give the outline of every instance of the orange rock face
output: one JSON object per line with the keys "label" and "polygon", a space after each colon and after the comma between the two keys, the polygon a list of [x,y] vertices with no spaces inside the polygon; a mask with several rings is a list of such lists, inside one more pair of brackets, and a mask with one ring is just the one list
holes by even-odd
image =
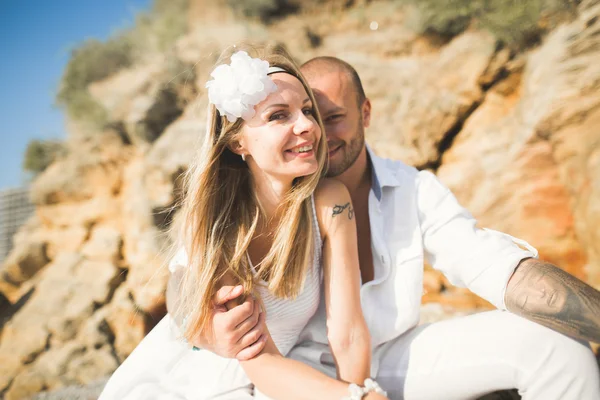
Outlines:
{"label": "orange rock face", "polygon": [[[92,381],[110,373],[124,359],[165,312],[166,259],[172,240],[168,228],[177,210],[171,210],[181,195],[181,178],[203,137],[206,124],[204,82],[220,49],[242,39],[265,41],[276,38],[302,61],[318,55],[335,55],[356,66],[373,107],[371,125],[366,133],[369,144],[382,156],[399,159],[417,167],[433,170],[483,225],[527,240],[540,251],[540,256],[600,289],[600,50],[600,4],[582,0],[578,17],[552,31],[539,46],[518,54],[500,48],[488,33],[470,30],[445,43],[418,35],[410,27],[406,10],[397,2],[367,2],[341,13],[337,1],[332,13],[296,14],[267,26],[251,21],[240,22],[228,9],[217,7],[205,10],[206,0],[194,0],[190,18],[195,28],[178,42],[171,56],[194,65],[195,76],[183,87],[167,88],[172,76],[166,62],[153,59],[91,85],[90,93],[107,111],[115,126],[97,133],[71,121],[70,155],[51,166],[33,185],[32,196],[38,206],[35,217],[15,238],[16,247],[0,274],[0,292],[13,303],[10,320],[2,327],[0,347],[0,392],[11,398],[23,398],[39,390]],[[445,307],[465,313],[492,307],[466,289],[454,288],[442,274],[425,267],[423,303],[434,303],[428,318],[444,318]],[[199,93],[193,101],[172,97],[185,92]],[[376,20],[378,29],[368,28]]]}

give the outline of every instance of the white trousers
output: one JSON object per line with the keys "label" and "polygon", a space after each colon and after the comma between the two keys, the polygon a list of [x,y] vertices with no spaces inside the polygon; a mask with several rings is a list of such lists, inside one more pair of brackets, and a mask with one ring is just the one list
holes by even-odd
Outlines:
{"label": "white trousers", "polygon": [[[545,400],[600,400],[600,375],[594,355],[588,346],[549,329],[508,312],[491,311],[416,327],[388,344],[382,358],[376,379],[387,392],[390,399],[425,400],[475,399],[491,392],[504,389],[517,389],[524,400],[536,399]],[[327,362],[315,360],[301,360],[331,376],[335,374],[335,368]]]}
{"label": "white trousers", "polygon": [[[589,347],[549,329],[507,312],[492,311],[416,327],[387,344],[381,360],[377,380],[388,393],[390,399],[427,399],[436,400],[473,399],[497,390],[517,388],[523,399],[600,400],[599,373],[595,358]],[[220,400],[241,399],[269,400],[255,390],[237,361],[221,358],[207,351],[192,352],[173,332],[169,315],[161,321],[111,377],[99,400],[195,400],[216,399]],[[292,351],[291,356],[335,378],[336,373],[331,358],[303,359]]]}

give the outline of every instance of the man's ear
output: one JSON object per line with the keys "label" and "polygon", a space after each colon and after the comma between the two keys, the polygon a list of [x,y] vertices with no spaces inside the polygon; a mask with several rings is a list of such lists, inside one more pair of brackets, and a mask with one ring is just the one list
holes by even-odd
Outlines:
{"label": "man's ear", "polygon": [[371,111],[371,105],[370,101],[367,97],[362,105],[361,110],[363,123],[363,127],[365,128],[369,127],[370,123]]}

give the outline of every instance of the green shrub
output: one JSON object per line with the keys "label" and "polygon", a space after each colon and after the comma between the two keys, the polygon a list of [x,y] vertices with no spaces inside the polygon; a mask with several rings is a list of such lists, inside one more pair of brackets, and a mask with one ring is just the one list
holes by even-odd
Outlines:
{"label": "green shrub", "polygon": [[155,0],[150,11],[140,13],[136,18],[135,25],[130,33],[136,44],[136,49],[142,56],[150,53],[163,52],[169,50],[177,39],[188,31],[188,18],[189,0]]}
{"label": "green shrub", "polygon": [[150,11],[138,14],[134,26],[128,29],[120,31],[104,42],[93,39],[87,40],[73,50],[69,61],[61,79],[56,99],[57,104],[65,108],[69,116],[77,120],[87,122],[99,127],[107,123],[106,111],[92,98],[87,89],[89,84],[106,78],[125,68],[130,66],[145,56],[165,51],[172,46],[176,39],[187,31],[187,12],[189,5],[189,0],[155,0]]}
{"label": "green shrub", "polygon": [[53,140],[40,140],[34,139],[29,142],[26,148],[23,160],[22,166],[24,170],[33,174],[36,175],[42,172],[53,162],[59,157],[66,153],[66,146],[61,142]]}
{"label": "green shrub", "polygon": [[296,11],[301,7],[298,1],[288,0],[228,0],[229,6],[237,13],[250,18],[257,18],[264,22],[268,22],[274,18],[277,17],[283,16]]}
{"label": "green shrub", "polygon": [[56,100],[58,104],[65,107],[68,114],[73,118],[79,120],[87,120],[96,124],[104,122],[106,117],[103,108],[93,100],[87,90],[88,85],[93,82],[101,80],[132,64],[134,60],[132,56],[132,43],[128,36],[123,34],[103,42],[93,39],[89,39],[71,52],[71,57],[63,74]]}
{"label": "green shrub", "polygon": [[536,43],[541,35],[548,29],[553,28],[552,23],[575,14],[576,6],[574,1],[554,0],[497,0],[489,1],[486,8],[481,12],[480,25],[489,31],[505,44],[521,47]]}
{"label": "green shrub", "polygon": [[419,30],[423,33],[433,33],[450,38],[462,32],[472,23],[491,32],[502,42],[510,46],[517,47],[527,46],[534,43],[547,27],[541,25],[542,19],[574,11],[575,0],[466,0],[403,0],[416,6],[419,12]]}

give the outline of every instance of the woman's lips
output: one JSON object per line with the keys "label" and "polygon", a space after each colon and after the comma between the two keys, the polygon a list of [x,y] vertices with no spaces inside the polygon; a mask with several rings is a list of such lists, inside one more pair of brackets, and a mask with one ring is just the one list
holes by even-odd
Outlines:
{"label": "woman's lips", "polygon": [[286,151],[287,154],[298,158],[306,158],[314,156],[314,150],[310,150],[310,151],[296,153],[291,151]]}
{"label": "woman's lips", "polygon": [[[315,153],[314,149],[313,144],[309,143],[307,144],[301,145],[291,149],[284,151],[288,154],[298,158],[303,158],[312,157]],[[303,151],[298,151],[301,150]]]}

